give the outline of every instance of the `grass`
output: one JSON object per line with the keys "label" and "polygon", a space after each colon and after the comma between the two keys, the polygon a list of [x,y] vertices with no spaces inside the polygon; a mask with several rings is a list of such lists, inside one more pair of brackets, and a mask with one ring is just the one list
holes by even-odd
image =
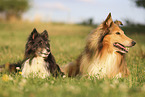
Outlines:
{"label": "grass", "polygon": [[[12,74],[4,73],[0,75],[0,97],[145,97],[145,41],[145,34],[132,33],[127,35],[138,43],[135,47],[131,48],[126,58],[127,62],[129,68],[131,73],[128,78],[112,79],[100,79],[100,80],[93,78],[88,79],[84,78],[60,78],[62,77],[56,78],[51,77],[44,79],[34,78],[36,79],[28,78],[24,78],[18,74]],[[38,32],[42,32],[45,28],[49,32],[49,36],[51,47],[52,52],[55,57],[58,64],[63,65],[67,64],[67,63],[72,61],[77,58],[77,57],[83,49],[85,45],[85,39],[87,35],[93,28],[85,26],[77,25],[56,24],[40,23],[23,23],[20,22],[16,23],[0,23],[0,64],[16,62],[23,59],[25,44],[29,35],[34,27],[37,28]]]}

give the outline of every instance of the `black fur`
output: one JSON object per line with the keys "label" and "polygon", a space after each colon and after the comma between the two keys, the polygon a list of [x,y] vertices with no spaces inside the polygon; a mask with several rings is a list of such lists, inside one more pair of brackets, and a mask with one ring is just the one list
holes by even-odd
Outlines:
{"label": "black fur", "polygon": [[56,63],[54,56],[50,53],[50,55],[44,60],[49,63],[49,67],[48,68],[50,71],[52,75],[56,77],[60,74],[61,76],[65,74],[62,72],[61,72],[60,68]]}

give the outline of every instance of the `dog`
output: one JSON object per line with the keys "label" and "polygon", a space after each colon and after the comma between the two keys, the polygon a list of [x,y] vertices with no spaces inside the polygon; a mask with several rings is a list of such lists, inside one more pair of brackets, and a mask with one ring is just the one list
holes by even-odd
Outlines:
{"label": "dog", "polygon": [[62,76],[64,75],[63,72],[61,72],[60,68],[56,63],[55,59],[50,50],[50,46],[48,38],[48,32],[46,30],[44,31],[40,34],[38,33],[36,29],[34,29],[28,39],[27,44],[26,42],[25,55],[25,60],[23,64],[22,65],[22,76],[27,77],[32,73],[34,77],[35,76],[43,78],[50,77],[48,76],[53,75],[55,77],[56,77],[60,74]]}
{"label": "dog", "polygon": [[23,61],[18,63],[19,64],[10,64],[9,66],[9,70],[12,71],[12,67],[13,67],[13,71],[16,71],[16,68],[19,67],[22,69],[22,76],[25,77],[33,76],[34,77],[44,78],[48,77],[52,75],[52,76],[56,77],[60,75],[61,76],[65,75],[63,74],[65,73],[61,72],[60,67],[56,63],[55,59],[50,50],[50,46],[48,37],[48,33],[45,29],[40,35],[35,28],[34,28],[29,37],[28,36],[28,40],[26,44],[25,49],[24,59]]}
{"label": "dog", "polygon": [[125,77],[129,75],[129,71],[127,67],[127,64],[125,60],[125,54],[128,53],[129,47],[131,47],[135,45],[137,43],[125,35],[123,30],[119,27],[122,23],[121,21],[117,21],[113,22],[111,15],[111,13],[109,13],[109,14],[104,22],[101,24],[94,30],[88,35],[85,48],[83,52],[80,55],[75,61],[68,64],[63,67],[62,68],[62,69],[67,76],[72,77],[79,75],[80,76],[93,76],[98,78],[102,78],[109,77],[107,78],[121,77]]}

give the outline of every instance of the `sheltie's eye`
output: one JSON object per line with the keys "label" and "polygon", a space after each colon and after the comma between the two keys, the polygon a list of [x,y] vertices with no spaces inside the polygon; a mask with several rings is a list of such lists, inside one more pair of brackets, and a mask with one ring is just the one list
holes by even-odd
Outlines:
{"label": "sheltie's eye", "polygon": [[117,35],[120,35],[120,32],[116,32]]}

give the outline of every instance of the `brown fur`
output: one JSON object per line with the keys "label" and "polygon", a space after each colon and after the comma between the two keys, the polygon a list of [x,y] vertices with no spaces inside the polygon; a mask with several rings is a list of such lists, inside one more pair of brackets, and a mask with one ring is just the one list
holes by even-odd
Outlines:
{"label": "brown fur", "polygon": [[70,76],[74,76],[78,75],[85,76],[87,75],[92,76],[96,76],[100,78],[105,77],[110,77],[108,78],[114,77],[119,75],[119,77],[124,77],[129,75],[129,71],[127,67],[127,65],[125,61],[125,53],[122,53],[122,50],[121,50],[113,45],[115,42],[120,43],[124,46],[130,47],[135,45],[135,43],[132,39],[128,38],[120,28],[119,25],[122,24],[120,21],[113,22],[112,18],[111,17],[111,13],[110,13],[104,22],[97,27],[94,31],[89,34],[87,38],[87,42],[84,50],[81,54],[77,59],[77,60],[66,65],[63,69],[66,75]]}

